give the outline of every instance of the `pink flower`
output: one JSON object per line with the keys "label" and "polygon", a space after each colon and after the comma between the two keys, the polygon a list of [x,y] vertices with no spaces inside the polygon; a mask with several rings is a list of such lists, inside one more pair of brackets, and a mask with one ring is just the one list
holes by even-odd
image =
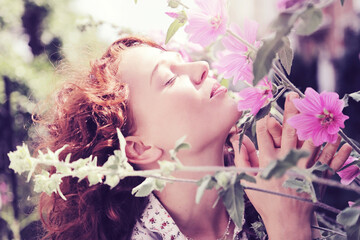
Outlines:
{"label": "pink flower", "polygon": [[233,78],[233,83],[235,84],[239,81],[245,81],[251,84],[253,79],[252,66],[252,61],[245,56],[241,53],[236,53],[224,51],[218,54],[218,61],[213,63],[213,67],[217,69],[219,74],[223,74],[223,77],[227,79]]}
{"label": "pink flower", "polygon": [[302,99],[294,99],[293,103],[300,113],[293,117],[288,119],[288,123],[297,130],[297,133],[300,140],[306,140],[311,138],[314,144],[318,146],[325,142],[335,143],[337,139],[337,134],[341,128],[344,128],[344,121],[349,117],[341,113],[344,107],[344,102],[340,100],[338,94],[333,92],[323,92],[320,94],[311,88],[307,88],[305,92],[305,97]]}
{"label": "pink flower", "polygon": [[[347,185],[349,185],[356,177],[360,175],[360,168],[355,164],[337,172],[341,179],[341,183]],[[345,162],[342,167],[346,166],[346,165],[350,164],[356,160],[358,160],[357,159],[351,156],[345,161]]]}
{"label": "pink flower", "polygon": [[[235,84],[239,81],[246,81],[252,83],[253,78],[252,67],[253,62],[249,56],[250,52],[247,46],[231,35],[229,35],[223,38],[222,42],[226,49],[218,55],[218,59],[214,66],[218,71],[220,73],[224,74],[224,78],[233,78],[233,83]],[[243,32],[238,25],[232,24],[229,29],[235,34],[244,39],[248,42],[256,47],[259,47],[260,42],[256,40],[257,31],[258,27],[258,23],[254,21],[250,20],[245,20]]]}
{"label": "pink flower", "polygon": [[201,44],[202,46],[206,46],[215,41],[218,36],[226,32],[226,25],[228,17],[226,13],[225,0],[195,0],[198,8],[193,10],[189,10],[188,14],[188,20],[189,24],[186,26],[185,30],[190,36],[189,40],[193,42]]}
{"label": "pink flower", "polygon": [[277,2],[277,6],[280,11],[283,11],[294,7],[296,9],[302,6],[305,1],[306,0],[280,0]]}
{"label": "pink flower", "polygon": [[165,12],[165,14],[166,14],[172,18],[177,19],[179,16],[179,14],[174,12]]}
{"label": "pink flower", "polygon": [[239,111],[251,109],[250,113],[254,115],[256,115],[264,104],[268,102],[269,99],[273,98],[272,89],[272,84],[268,79],[266,76],[264,79],[260,81],[258,85],[256,87],[252,87],[246,88],[239,92],[240,99],[238,103],[238,109]]}

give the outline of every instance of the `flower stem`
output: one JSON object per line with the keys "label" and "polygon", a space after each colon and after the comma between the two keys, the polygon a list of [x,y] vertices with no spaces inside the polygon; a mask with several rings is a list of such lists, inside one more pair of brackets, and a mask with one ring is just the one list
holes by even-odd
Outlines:
{"label": "flower stem", "polygon": [[360,154],[360,149],[358,145],[353,142],[351,138],[349,138],[340,128],[339,134],[356,152]]}
{"label": "flower stem", "polygon": [[257,48],[250,43],[246,40],[236,34],[229,29],[227,29],[227,33],[231,35],[237,39],[239,41],[244,44],[249,48],[256,53],[257,52]]}
{"label": "flower stem", "polygon": [[292,195],[276,192],[274,192],[269,190],[252,187],[244,186],[243,185],[244,189],[257,191],[266,193],[279,196],[293,199],[301,201],[310,203],[311,204],[315,207],[321,208],[337,214],[341,212],[342,211],[326,204],[319,202],[314,202],[310,199],[300,197]]}
{"label": "flower stem", "polygon": [[324,228],[319,226],[316,226],[312,225],[311,227],[315,229],[317,229],[328,232],[343,236],[347,237],[346,236],[346,234],[342,232],[336,231],[328,228]]}
{"label": "flower stem", "polygon": [[179,5],[182,5],[184,8],[189,9],[189,7],[181,2],[182,1],[178,1]]}

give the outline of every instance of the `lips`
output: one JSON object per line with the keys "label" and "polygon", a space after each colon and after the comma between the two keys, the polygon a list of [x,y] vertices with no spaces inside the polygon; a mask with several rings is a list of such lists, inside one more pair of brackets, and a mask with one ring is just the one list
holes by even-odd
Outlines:
{"label": "lips", "polygon": [[226,93],[227,91],[227,89],[223,86],[217,82],[213,85],[210,95],[210,99],[211,98],[221,93]]}

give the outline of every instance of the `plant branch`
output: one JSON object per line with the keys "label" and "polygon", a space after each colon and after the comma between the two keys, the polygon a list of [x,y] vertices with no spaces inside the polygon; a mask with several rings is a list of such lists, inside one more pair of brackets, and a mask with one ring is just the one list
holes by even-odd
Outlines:
{"label": "plant branch", "polygon": [[319,202],[314,202],[310,199],[304,198],[297,196],[287,194],[276,192],[271,191],[264,189],[257,188],[253,187],[244,186],[243,185],[244,189],[257,191],[266,193],[283,197],[294,199],[300,201],[306,202],[311,204],[315,207],[321,208],[337,214],[341,212],[342,211],[326,204]]}
{"label": "plant branch", "polygon": [[338,235],[345,236],[346,238],[346,234],[342,232],[336,231],[331,229],[325,228],[318,226],[316,226],[312,225],[311,227],[315,229],[318,229],[324,231],[333,233]]}
{"label": "plant branch", "polygon": [[247,41],[236,34],[229,29],[228,28],[226,32],[237,39],[239,41],[245,45],[249,48],[256,53],[257,52],[257,48]]}

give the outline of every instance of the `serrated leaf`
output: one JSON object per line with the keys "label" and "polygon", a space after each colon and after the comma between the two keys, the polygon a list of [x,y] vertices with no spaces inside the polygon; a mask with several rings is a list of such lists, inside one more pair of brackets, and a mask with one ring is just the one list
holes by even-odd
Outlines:
{"label": "serrated leaf", "polygon": [[307,152],[296,150],[290,150],[290,151],[283,159],[270,162],[266,168],[265,168],[261,174],[261,177],[265,179],[269,179],[273,177],[279,178],[283,176],[287,170],[297,165],[298,161],[302,158],[307,157],[309,154]]}
{"label": "serrated leaf", "polygon": [[312,6],[307,9],[300,17],[300,21],[299,25],[296,26],[295,30],[298,35],[309,35],[316,31],[320,26],[322,22],[322,11]]}
{"label": "serrated leaf", "polygon": [[196,194],[196,198],[195,200],[197,204],[199,203],[206,189],[212,189],[216,184],[216,183],[210,175],[207,175],[205,176],[197,182],[198,187],[197,190]]}
{"label": "serrated leaf", "polygon": [[258,50],[253,66],[253,72],[254,76],[253,85],[255,86],[271,69],[273,60],[276,56],[277,51],[283,46],[282,36],[277,35],[275,38],[268,40],[264,40],[263,44],[259,50]]}
{"label": "serrated leaf", "polygon": [[288,75],[290,75],[291,71],[291,68],[293,60],[294,54],[292,49],[290,45],[290,41],[288,37],[283,37],[284,46],[282,47],[278,53],[280,61],[282,65],[285,69]]}
{"label": "serrated leaf", "polygon": [[359,102],[360,100],[360,91],[359,91],[357,92],[356,92],[349,94],[349,98],[350,97],[357,102]]}
{"label": "serrated leaf", "polygon": [[175,19],[171,24],[168,29],[167,32],[165,43],[166,44],[168,43],[173,36],[178,30],[180,27],[184,26],[185,22],[181,22],[177,19]]}
{"label": "serrated leaf", "polygon": [[238,182],[235,182],[234,184],[229,187],[225,190],[221,190],[219,194],[228,212],[230,217],[240,230],[242,229],[242,222],[244,215],[244,193],[242,185]]}

